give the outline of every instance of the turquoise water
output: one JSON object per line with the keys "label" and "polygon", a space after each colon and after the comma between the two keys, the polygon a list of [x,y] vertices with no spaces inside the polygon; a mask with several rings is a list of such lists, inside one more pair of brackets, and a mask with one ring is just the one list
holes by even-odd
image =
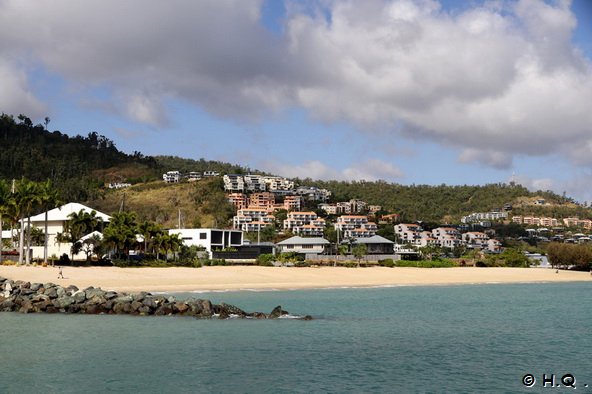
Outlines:
{"label": "turquoise water", "polygon": [[[315,290],[300,291],[213,293],[199,295],[216,301],[234,304],[246,310],[270,311],[277,304],[294,313],[314,315],[314,321],[288,320],[195,320],[190,318],[110,316],[0,314],[0,393],[74,393],[89,392],[158,393],[187,393],[366,392],[370,393],[447,392],[549,392],[542,389],[542,374],[574,374],[579,392],[592,391],[592,341],[590,334],[592,323],[592,283],[572,283],[568,284],[534,284]],[[523,387],[522,376],[532,372],[538,380],[534,388]],[[566,387],[550,391],[573,390]]]}

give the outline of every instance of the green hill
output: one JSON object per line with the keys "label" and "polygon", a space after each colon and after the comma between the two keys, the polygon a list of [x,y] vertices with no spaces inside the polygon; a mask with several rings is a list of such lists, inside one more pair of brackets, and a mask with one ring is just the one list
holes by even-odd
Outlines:
{"label": "green hill", "polygon": [[[141,218],[153,220],[171,227],[177,226],[179,211],[185,226],[225,226],[231,214],[225,200],[220,178],[202,180],[198,182],[167,185],[160,180],[163,172],[174,170],[185,172],[215,171],[221,173],[239,173],[258,172],[239,165],[215,161],[186,159],[173,156],[145,156],[139,152],[128,154],[118,150],[113,141],[93,131],[85,137],[79,135],[71,137],[58,131],[47,132],[48,123],[35,125],[25,116],[14,117],[3,113],[0,117],[0,178],[11,180],[23,177],[36,181],[52,180],[60,192],[64,201],[77,201],[90,203],[97,208],[109,213],[119,210],[123,201],[128,209],[136,211]],[[384,182],[351,182],[303,180],[296,179],[297,184],[324,188],[333,192],[332,201],[345,201],[355,198],[374,205],[381,205],[385,211],[399,213],[405,221],[421,220],[431,222],[456,222],[464,215],[474,212],[486,212],[512,203],[514,214],[560,217],[576,216],[583,218],[592,218],[590,209],[575,204],[572,199],[547,191],[531,192],[522,186],[503,184],[449,186],[445,185],[403,185]],[[104,186],[110,182],[129,182],[135,186],[124,190],[110,190]],[[534,205],[535,199],[545,199],[546,205]]]}

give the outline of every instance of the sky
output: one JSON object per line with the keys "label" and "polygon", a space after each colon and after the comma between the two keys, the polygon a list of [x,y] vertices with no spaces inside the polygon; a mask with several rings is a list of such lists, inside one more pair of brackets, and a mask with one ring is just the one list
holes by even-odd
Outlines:
{"label": "sky", "polygon": [[174,155],[186,158],[220,160],[289,177],[347,180],[381,180],[405,184],[482,184],[515,181],[534,190],[552,190],[584,202],[592,198],[592,0],[441,1],[435,0],[198,0],[85,0],[0,0],[0,111],[11,115],[25,114],[39,124],[48,115],[50,129],[73,135],[96,131],[114,140],[119,150],[155,155]]}

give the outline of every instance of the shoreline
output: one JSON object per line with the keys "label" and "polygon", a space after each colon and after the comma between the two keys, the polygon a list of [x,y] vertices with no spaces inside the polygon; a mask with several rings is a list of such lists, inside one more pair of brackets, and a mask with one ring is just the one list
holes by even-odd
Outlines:
{"label": "shoreline", "polygon": [[0,276],[8,279],[42,283],[52,282],[63,286],[74,285],[80,288],[99,287],[105,290],[132,292],[143,291],[165,293],[196,292],[269,291],[321,289],[371,288],[410,286],[465,285],[524,283],[589,282],[592,278],[589,272],[564,271],[545,268],[503,268],[499,267],[483,268],[464,267],[446,268],[380,267],[360,268],[326,267],[313,268],[244,266],[221,266],[194,268],[175,267],[159,268],[81,267],[62,267],[65,279],[58,279],[58,267],[8,266],[0,266]]}

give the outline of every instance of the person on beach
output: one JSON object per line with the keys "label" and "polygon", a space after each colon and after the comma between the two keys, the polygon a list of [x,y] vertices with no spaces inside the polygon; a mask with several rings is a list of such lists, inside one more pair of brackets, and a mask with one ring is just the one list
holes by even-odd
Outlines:
{"label": "person on beach", "polygon": [[62,273],[62,268],[61,266],[57,268],[59,268],[58,277],[58,279],[64,279],[63,272]]}

